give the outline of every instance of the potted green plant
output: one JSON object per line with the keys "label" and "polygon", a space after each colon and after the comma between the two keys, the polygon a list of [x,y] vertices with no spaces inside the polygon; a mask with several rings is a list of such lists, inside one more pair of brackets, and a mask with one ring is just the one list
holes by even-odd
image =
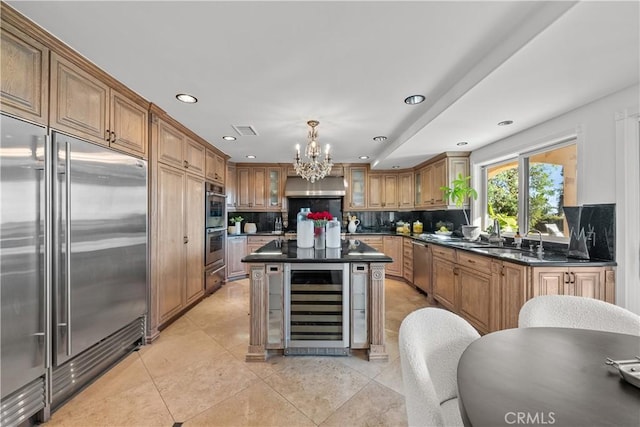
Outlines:
{"label": "potted green plant", "polygon": [[231,222],[233,222],[235,227],[235,229],[234,233],[236,234],[240,234],[241,230],[241,222],[245,219],[241,216],[236,216],[231,218]]}
{"label": "potted green plant", "polygon": [[[440,187],[440,189],[443,193],[444,199],[452,201],[457,207],[462,208],[467,200],[471,198],[475,200],[478,196],[477,191],[470,186],[470,176],[463,177],[461,173],[452,182],[451,187],[447,186]],[[462,232],[464,237],[473,240],[477,239],[479,236],[479,227],[470,225],[470,221],[465,209],[462,209],[466,220],[467,225],[462,225]]]}

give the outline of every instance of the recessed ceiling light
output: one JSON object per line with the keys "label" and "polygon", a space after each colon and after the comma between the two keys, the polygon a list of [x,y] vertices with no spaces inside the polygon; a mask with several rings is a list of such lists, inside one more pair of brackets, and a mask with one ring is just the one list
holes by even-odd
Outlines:
{"label": "recessed ceiling light", "polygon": [[393,165],[392,168],[393,169],[398,169],[401,167],[397,165]]}
{"label": "recessed ceiling light", "polygon": [[236,137],[230,136],[223,136],[222,139],[228,141],[235,141],[236,139]]}
{"label": "recessed ceiling light", "polygon": [[424,101],[425,99],[426,98],[422,95],[412,95],[404,99],[404,102],[409,105],[413,105],[418,104]]}
{"label": "recessed ceiling light", "polygon": [[191,95],[182,93],[181,94],[177,94],[176,97],[179,101],[186,103],[194,103],[198,102],[197,98]]}
{"label": "recessed ceiling light", "polygon": [[459,143],[458,141],[457,146],[463,146],[468,145],[468,142],[462,141],[460,142]]}
{"label": "recessed ceiling light", "polygon": [[506,121],[502,121],[497,124],[500,126],[504,126],[513,124],[513,121],[511,120],[504,120]]}
{"label": "recessed ceiling light", "polygon": [[369,158],[369,156],[360,156],[359,159],[364,160],[370,159]]}
{"label": "recessed ceiling light", "polygon": [[373,140],[377,142],[382,142],[388,139],[387,138],[386,136],[376,136],[372,138],[374,139]]}
{"label": "recessed ceiling light", "polygon": [[249,159],[254,159],[257,157],[254,155],[247,155],[246,158]]}

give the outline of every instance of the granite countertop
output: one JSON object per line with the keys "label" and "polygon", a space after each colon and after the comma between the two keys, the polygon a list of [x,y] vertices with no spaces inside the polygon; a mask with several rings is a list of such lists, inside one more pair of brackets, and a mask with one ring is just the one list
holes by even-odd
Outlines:
{"label": "granite countertop", "polygon": [[316,250],[312,248],[298,248],[295,240],[276,239],[243,258],[242,262],[250,263],[255,262],[259,263],[272,262],[301,263],[334,263],[338,262],[342,263],[363,262],[389,263],[393,262],[392,258],[362,242],[357,245],[353,245],[347,240],[343,240],[341,248],[329,248],[322,250]]}
{"label": "granite countertop", "polygon": [[[567,267],[576,266],[591,266],[595,267],[606,266],[613,266],[617,265],[615,261],[599,260],[584,260],[567,257],[565,251],[559,250],[545,250],[540,256],[534,251],[523,249],[518,249],[514,246],[506,245],[499,247],[484,241],[469,241],[462,238],[444,236],[440,236],[435,234],[410,234],[390,233],[396,235],[400,235],[411,238],[415,240],[423,241],[459,250],[463,250],[480,255],[524,265],[533,266],[563,266]],[[349,239],[355,237],[354,235],[348,235]]]}

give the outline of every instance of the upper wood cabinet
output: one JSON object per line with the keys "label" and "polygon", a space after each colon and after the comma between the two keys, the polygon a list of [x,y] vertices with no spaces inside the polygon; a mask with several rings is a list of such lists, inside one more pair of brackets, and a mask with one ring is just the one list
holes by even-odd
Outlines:
{"label": "upper wood cabinet", "polygon": [[1,59],[0,80],[0,103],[2,111],[42,124],[48,125],[48,106],[49,50],[43,45],[6,22],[2,21],[0,25],[0,55]]}
{"label": "upper wood cabinet", "polygon": [[187,136],[184,147],[183,167],[190,172],[200,176],[204,176],[206,164],[205,155],[206,150],[204,146],[190,138]]}
{"label": "upper wood cabinet", "polygon": [[414,209],[414,176],[413,172],[404,172],[398,174],[398,208],[403,209]]}
{"label": "upper wood cabinet", "polygon": [[284,190],[282,176],[282,168],[278,167],[236,165],[236,209],[241,210],[264,211],[279,211],[283,209]]}
{"label": "upper wood cabinet", "polygon": [[51,104],[50,127],[60,130],[97,143],[110,146],[129,153],[146,157],[148,141],[148,113],[146,109],[118,92],[68,60],[52,52],[51,57]]}
{"label": "upper wood cabinet", "polygon": [[224,157],[212,150],[208,149],[206,151],[206,169],[205,176],[208,180],[213,182],[218,183],[224,186],[225,184],[226,167],[226,163]]}
{"label": "upper wood cabinet", "polygon": [[398,174],[374,173],[369,173],[368,178],[368,207],[374,209],[378,208],[387,209],[396,209],[398,206]]}
{"label": "upper wood cabinet", "polygon": [[227,204],[227,208],[233,210],[237,207],[237,176],[235,164],[227,164],[226,172],[225,185],[225,191]]}
{"label": "upper wood cabinet", "polygon": [[414,199],[416,208],[437,209],[449,207],[455,207],[455,205],[449,202],[444,200],[443,193],[440,188],[444,186],[450,186],[453,180],[460,174],[467,177],[469,174],[469,164],[468,153],[445,153],[443,158],[439,158],[425,165],[417,170],[415,177]]}
{"label": "upper wood cabinet", "polygon": [[360,209],[367,208],[367,168],[366,166],[350,166],[345,169],[346,176],[348,185],[345,198],[344,209]]}
{"label": "upper wood cabinet", "polygon": [[205,147],[196,141],[186,136],[185,134],[161,119],[158,119],[158,127],[157,158],[159,162],[186,170],[193,174],[203,177],[205,172]]}

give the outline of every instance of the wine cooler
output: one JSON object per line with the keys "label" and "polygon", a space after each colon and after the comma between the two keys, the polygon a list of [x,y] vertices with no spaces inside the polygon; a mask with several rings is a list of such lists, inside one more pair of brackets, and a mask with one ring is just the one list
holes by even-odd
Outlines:
{"label": "wine cooler", "polygon": [[334,355],[349,355],[349,273],[348,264],[330,263],[315,263],[313,264],[291,264],[285,284],[285,314],[285,354]]}

